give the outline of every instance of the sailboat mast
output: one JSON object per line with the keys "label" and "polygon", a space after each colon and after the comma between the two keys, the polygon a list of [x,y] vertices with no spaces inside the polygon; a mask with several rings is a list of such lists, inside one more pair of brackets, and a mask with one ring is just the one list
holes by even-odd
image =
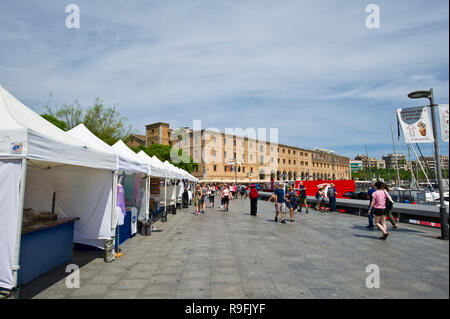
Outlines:
{"label": "sailboat mast", "polygon": [[400,202],[400,191],[399,189],[401,184],[399,172],[398,159],[398,158],[395,147],[394,137],[393,133],[392,124],[390,124],[391,134],[392,138],[393,148],[396,165],[397,176],[398,182],[398,199]]}

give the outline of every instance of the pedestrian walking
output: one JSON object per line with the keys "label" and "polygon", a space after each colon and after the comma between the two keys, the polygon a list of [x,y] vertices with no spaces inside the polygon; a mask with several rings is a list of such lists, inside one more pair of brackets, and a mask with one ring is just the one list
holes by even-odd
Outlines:
{"label": "pedestrian walking", "polygon": [[216,190],[214,185],[213,184],[210,188],[209,200],[210,202],[210,207],[214,208],[214,204],[215,194]]}
{"label": "pedestrian walking", "polygon": [[196,185],[196,186],[194,190],[193,198],[195,205],[196,209],[195,214],[198,215],[200,214],[201,200],[201,194],[202,194],[200,185]]}
{"label": "pedestrian walking", "polygon": [[335,186],[333,183],[331,183],[329,189],[328,187],[327,196],[329,200],[330,208],[330,212],[334,212],[336,209],[336,196],[337,194]]}
{"label": "pedestrian walking", "polygon": [[293,186],[290,186],[287,193],[286,194],[285,198],[287,207],[290,211],[290,219],[291,223],[294,222],[294,212],[297,208],[297,195],[295,191],[294,190]]}
{"label": "pedestrian walking", "polygon": [[250,195],[250,207],[251,215],[254,216],[258,216],[257,211],[257,207],[258,195],[259,197],[258,192],[254,184],[252,184],[250,188],[250,192],[249,197]]}
{"label": "pedestrian walking", "polygon": [[372,195],[372,199],[371,203],[369,207],[370,211],[374,207],[374,222],[377,228],[382,231],[383,235],[378,239],[386,240],[389,234],[387,231],[386,220],[386,205],[387,193],[383,189],[383,183],[379,181],[375,183],[376,191]]}
{"label": "pedestrian walking", "polygon": [[233,198],[229,186],[225,184],[222,190],[221,196],[223,200],[223,203],[225,211],[228,212],[229,210],[229,200]]}
{"label": "pedestrian walking", "polygon": [[386,202],[386,215],[389,219],[391,223],[394,228],[398,228],[399,227],[398,222],[396,222],[392,214],[392,210],[394,202],[391,197],[389,193],[389,187],[387,184],[383,183],[383,189],[386,193],[387,197]]}
{"label": "pedestrian walking", "polygon": [[270,201],[275,201],[276,214],[275,218],[275,222],[279,221],[278,220],[278,215],[281,214],[281,223],[285,224],[286,223],[284,219],[286,207],[285,193],[283,184],[280,183],[276,189],[275,189],[273,194],[269,200]]}
{"label": "pedestrian walking", "polygon": [[201,188],[201,203],[202,211],[200,211],[204,214],[205,213],[207,197],[207,188],[205,184],[203,184]]}
{"label": "pedestrian walking", "polygon": [[370,205],[372,201],[372,194],[376,191],[374,187],[376,185],[372,182],[370,185],[370,189],[368,191],[369,207],[368,211],[368,215],[369,225],[365,227],[372,230],[374,227],[373,219],[374,213],[373,209],[370,209]]}
{"label": "pedestrian walking", "polygon": [[308,213],[308,205],[307,201],[306,188],[303,184],[302,182],[299,183],[300,189],[299,199],[298,212],[301,212],[302,210],[302,205],[304,204],[306,209],[306,213]]}

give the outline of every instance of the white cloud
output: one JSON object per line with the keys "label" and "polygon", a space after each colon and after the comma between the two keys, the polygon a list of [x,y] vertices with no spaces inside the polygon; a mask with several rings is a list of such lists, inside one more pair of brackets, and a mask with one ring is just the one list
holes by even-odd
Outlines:
{"label": "white cloud", "polygon": [[390,143],[390,134],[383,133],[395,119],[393,111],[399,105],[417,103],[407,99],[406,94],[412,90],[434,88],[438,100],[448,101],[448,1],[378,1],[381,11],[381,29],[375,30],[365,28],[365,1],[199,1],[109,1],[97,2],[77,1],[81,11],[81,29],[71,30],[64,28],[65,7],[58,2],[39,3],[29,14],[22,13],[28,3],[19,1],[14,5],[0,4],[0,40],[9,49],[0,51],[0,82],[37,111],[47,100],[49,91],[53,92],[53,103],[63,103],[78,99],[84,104],[91,103],[97,95],[110,104],[119,103],[119,110],[141,131],[148,122],[165,121],[190,125],[193,119],[201,119],[213,127],[279,127],[280,142],[303,145],[346,145],[362,143]]}

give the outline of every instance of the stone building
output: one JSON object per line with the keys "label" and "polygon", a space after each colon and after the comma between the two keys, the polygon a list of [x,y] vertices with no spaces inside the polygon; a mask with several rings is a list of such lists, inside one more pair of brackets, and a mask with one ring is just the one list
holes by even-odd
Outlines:
{"label": "stone building", "polygon": [[273,179],[277,181],[314,180],[325,179],[351,179],[350,158],[338,155],[331,151],[318,149],[312,150],[281,144],[277,144],[244,136],[233,135],[211,130],[199,130],[195,131],[186,127],[175,130],[171,129],[168,124],[162,122],[146,125],[146,139],[136,136],[130,136],[127,143],[140,143],[147,146],[156,143],[181,148],[188,153],[198,164],[198,169],[190,173],[201,180],[232,182],[269,182]]}

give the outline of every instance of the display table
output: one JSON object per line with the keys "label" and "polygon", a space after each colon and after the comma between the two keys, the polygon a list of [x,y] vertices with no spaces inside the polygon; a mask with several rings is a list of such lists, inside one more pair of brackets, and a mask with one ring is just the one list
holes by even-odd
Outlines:
{"label": "display table", "polygon": [[43,221],[29,226],[23,227],[22,232],[20,248],[20,259],[19,263],[20,267],[18,274],[18,284],[25,284],[52,269],[72,259],[72,254],[74,225],[75,219],[64,219],[48,221]]}

